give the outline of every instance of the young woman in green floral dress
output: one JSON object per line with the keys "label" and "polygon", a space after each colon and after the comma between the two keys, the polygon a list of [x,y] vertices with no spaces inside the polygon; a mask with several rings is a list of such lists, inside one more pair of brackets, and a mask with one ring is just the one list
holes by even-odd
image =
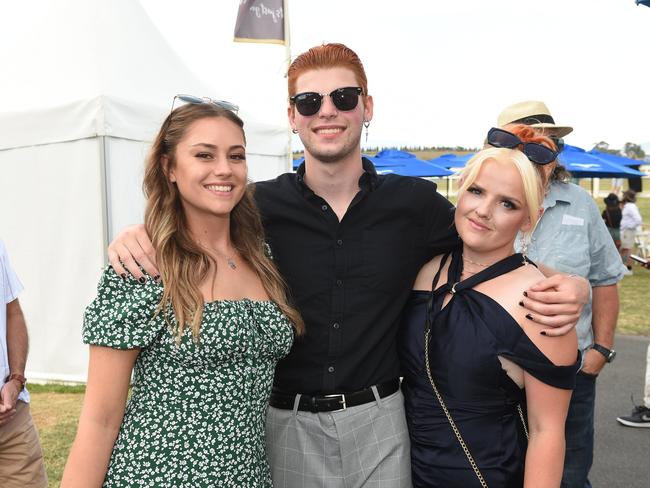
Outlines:
{"label": "young woman in green floral dress", "polygon": [[[109,267],[103,272],[96,298],[84,313],[83,340],[91,346],[87,389],[77,435],[63,476],[62,487],[158,487],[190,488],[213,487],[272,487],[264,446],[264,418],[276,362],[289,352],[295,333],[302,332],[303,322],[288,302],[282,280],[265,250],[262,225],[248,185],[243,121],[221,102],[196,100],[172,111],[159,132],[146,165],[144,183],[147,202],[145,217],[147,230],[152,239],[161,276],[139,281],[126,274],[118,275]],[[131,397],[126,403],[132,371],[134,375]]]}

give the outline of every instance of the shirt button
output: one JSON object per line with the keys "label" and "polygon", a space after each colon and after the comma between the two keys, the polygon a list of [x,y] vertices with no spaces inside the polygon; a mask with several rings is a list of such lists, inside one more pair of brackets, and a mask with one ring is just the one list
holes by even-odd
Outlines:
{"label": "shirt button", "polygon": [[322,205],[321,208],[323,211],[327,211],[328,210],[328,206],[326,205]]}
{"label": "shirt button", "polygon": [[342,246],[343,242],[342,239],[338,239],[337,241],[337,245],[340,246]]}
{"label": "shirt button", "polygon": [[329,366],[328,368],[328,372],[331,373],[333,373],[335,370],[334,366]]}
{"label": "shirt button", "polygon": [[336,279],[336,285],[339,287],[341,287],[343,283],[342,280],[338,279],[337,281]]}
{"label": "shirt button", "polygon": [[331,326],[335,329],[339,329],[340,326],[339,323],[335,323]]}

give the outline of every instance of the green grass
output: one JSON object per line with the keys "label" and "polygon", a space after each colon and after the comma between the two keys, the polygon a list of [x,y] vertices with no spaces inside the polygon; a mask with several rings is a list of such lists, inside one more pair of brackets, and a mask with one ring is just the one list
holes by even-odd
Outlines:
{"label": "green grass", "polygon": [[619,285],[620,310],[617,331],[619,333],[633,335],[650,335],[650,300],[648,300],[648,290],[650,290],[650,271],[637,265],[633,265],[633,275],[625,277]]}
{"label": "green grass", "polygon": [[31,397],[31,412],[40,435],[49,482],[48,487],[54,488],[59,486],[63,471],[70,447],[75,436],[85,388],[77,386],[73,387],[56,385],[29,385]]}

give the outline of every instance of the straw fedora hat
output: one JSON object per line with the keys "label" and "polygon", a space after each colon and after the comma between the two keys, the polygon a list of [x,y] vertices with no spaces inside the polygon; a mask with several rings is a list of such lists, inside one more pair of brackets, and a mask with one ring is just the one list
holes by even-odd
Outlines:
{"label": "straw fedora hat", "polygon": [[564,137],[573,131],[573,127],[556,125],[554,120],[545,104],[540,101],[524,101],[507,107],[499,114],[497,122],[498,126],[501,127],[513,123],[520,123],[534,127],[548,130],[548,132],[559,137]]}

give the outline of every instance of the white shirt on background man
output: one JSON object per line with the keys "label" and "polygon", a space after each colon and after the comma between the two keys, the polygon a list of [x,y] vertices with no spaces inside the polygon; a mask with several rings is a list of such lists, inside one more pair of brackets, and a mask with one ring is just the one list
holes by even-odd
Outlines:
{"label": "white shirt on background man", "polygon": [[[0,240],[0,339],[0,388],[5,384],[5,379],[10,373],[7,349],[7,331],[6,312],[7,304],[18,298],[19,293],[24,289],[10,263],[6,249],[2,240]],[[29,395],[26,389],[23,389],[18,398],[26,403],[29,403]]]}
{"label": "white shirt on background man", "polygon": [[620,223],[620,227],[621,231],[628,229],[635,229],[642,224],[642,219],[638,208],[635,203],[627,202],[624,206],[622,210],[622,218]]}

